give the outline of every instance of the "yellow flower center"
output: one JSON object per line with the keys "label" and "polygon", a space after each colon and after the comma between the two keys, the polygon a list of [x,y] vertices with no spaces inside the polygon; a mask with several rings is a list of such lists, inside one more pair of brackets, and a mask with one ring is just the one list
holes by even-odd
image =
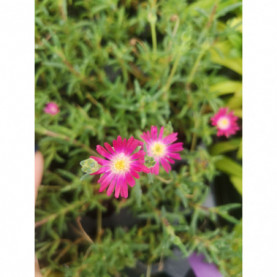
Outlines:
{"label": "yellow flower center", "polygon": [[220,129],[225,129],[229,127],[230,122],[228,118],[224,117],[220,119],[217,124]]}
{"label": "yellow flower center", "polygon": [[120,173],[124,173],[128,171],[130,167],[130,161],[129,157],[128,157],[122,153],[121,153],[113,159],[111,167],[113,173],[120,174]]}
{"label": "yellow flower center", "polygon": [[164,144],[160,142],[154,142],[151,147],[151,149],[150,147],[152,155],[159,157],[163,156],[165,154],[166,148],[165,144]]}
{"label": "yellow flower center", "polygon": [[126,162],[123,160],[119,160],[115,162],[114,166],[116,170],[121,171],[125,169],[126,167]]}

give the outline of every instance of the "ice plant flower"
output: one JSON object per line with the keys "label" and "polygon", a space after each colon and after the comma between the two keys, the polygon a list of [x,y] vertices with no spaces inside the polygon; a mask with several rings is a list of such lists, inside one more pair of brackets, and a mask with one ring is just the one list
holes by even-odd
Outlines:
{"label": "ice plant flower", "polygon": [[120,194],[122,198],[128,198],[128,185],[132,187],[135,185],[135,178],[140,178],[138,172],[142,172],[149,173],[150,171],[144,164],[144,159],[145,153],[143,150],[143,142],[140,141],[132,137],[128,139],[122,139],[120,135],[116,140],[113,140],[113,147],[108,143],[104,143],[105,148],[97,144],[96,150],[99,154],[103,156],[105,159],[93,156],[90,157],[99,163],[102,167],[97,171],[90,175],[102,174],[98,181],[100,183],[100,187],[99,192],[104,191],[107,187],[107,195],[110,196],[115,189],[115,197],[118,198]]}
{"label": "ice plant flower", "polygon": [[163,138],[164,130],[163,125],[160,130],[159,135],[157,126],[151,126],[151,131],[144,132],[141,137],[146,143],[147,155],[154,158],[156,162],[154,166],[150,168],[151,173],[157,175],[159,174],[159,164],[161,164],[167,173],[172,169],[170,164],[174,164],[176,162],[173,160],[181,160],[181,156],[178,152],[183,150],[183,142],[174,143],[177,139],[178,132],[172,133],[164,137]]}
{"label": "ice plant flower", "polygon": [[44,112],[52,115],[56,115],[60,111],[58,105],[54,102],[50,102],[48,103],[47,103],[44,109]]}
{"label": "ice plant flower", "polygon": [[212,125],[215,126],[216,126],[218,133],[217,131],[217,136],[224,136],[228,138],[231,135],[235,134],[239,129],[237,122],[238,117],[234,116],[233,111],[228,112],[228,108],[220,108],[218,112],[211,118]]}

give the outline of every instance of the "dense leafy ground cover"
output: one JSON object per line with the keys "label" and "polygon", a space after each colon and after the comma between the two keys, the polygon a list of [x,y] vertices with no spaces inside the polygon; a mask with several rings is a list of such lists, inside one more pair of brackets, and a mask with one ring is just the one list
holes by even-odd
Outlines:
{"label": "dense leafy ground cover", "polygon": [[[137,261],[146,263],[149,275],[151,265],[159,262],[161,266],[174,247],[179,248],[185,257],[196,251],[204,254],[209,262],[214,262],[225,276],[241,276],[241,204],[242,182],[241,161],[242,157],[241,130],[229,138],[216,136],[216,128],[212,126],[210,120],[220,107],[228,107],[238,117],[241,128],[242,104],[242,87],[241,83],[242,65],[242,35],[241,2],[237,0],[160,1],[116,0],[89,0],[69,1],[44,0],[36,1],[35,36],[35,83],[36,87],[35,106],[36,115],[35,120],[36,140],[45,159],[45,170],[36,205],[36,252],[43,276],[124,276],[124,267],[134,267]],[[80,162],[95,153],[96,145],[116,139],[118,135],[127,138],[131,136],[139,139],[143,131],[149,130],[152,125],[168,126],[169,121],[178,136],[178,141],[183,142],[185,150],[181,152],[182,160],[175,164],[169,175],[162,168],[158,176],[143,175],[129,191],[129,199],[115,198],[99,192],[98,176],[91,176],[81,180],[82,175]],[[207,196],[214,186],[215,180],[222,190],[230,183],[236,196],[214,207],[207,207],[203,205]],[[128,210],[133,217],[125,222],[111,224],[111,217],[123,210]],[[45,105],[52,101],[57,103],[60,111],[55,116],[44,112]],[[225,176],[227,181],[220,182],[220,177]]]}

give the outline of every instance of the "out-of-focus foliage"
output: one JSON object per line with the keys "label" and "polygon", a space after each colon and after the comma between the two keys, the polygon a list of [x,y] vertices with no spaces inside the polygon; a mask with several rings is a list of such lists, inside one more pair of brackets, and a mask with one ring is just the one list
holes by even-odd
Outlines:
{"label": "out-of-focus foliage", "polygon": [[[214,262],[225,276],[241,276],[241,222],[229,213],[232,209],[240,209],[240,202],[213,207],[206,207],[204,203],[216,174],[228,174],[237,191],[242,192],[242,177],[241,166],[242,152],[241,133],[228,139],[216,137],[216,130],[210,125],[210,118],[221,107],[226,106],[233,110],[238,117],[242,117],[241,52],[242,37],[241,12],[241,2],[237,0],[160,1],[116,0],[41,0],[36,0],[35,32],[36,139],[45,158],[45,171],[36,206],[36,253],[44,276],[125,276],[124,267],[134,267],[138,260],[146,264],[160,263],[171,254],[172,247],[178,247],[186,257],[194,251],[202,252],[210,262]],[[141,133],[152,125],[163,126],[170,122],[187,149],[181,153],[183,160],[168,174],[162,169],[160,175],[152,178],[143,174],[130,191],[128,200],[118,200],[98,192],[97,176],[90,176],[81,180],[82,173],[80,163],[94,153],[95,145],[110,142],[119,135],[127,138],[132,135],[138,138]],[[111,210],[114,214],[127,207],[140,222],[129,226],[103,227],[104,219]],[[52,116],[43,112],[44,105],[52,100],[59,105],[60,113]],[[95,220],[95,232],[86,231],[80,219],[88,215]],[[219,217],[232,224],[232,228],[219,224]]]}

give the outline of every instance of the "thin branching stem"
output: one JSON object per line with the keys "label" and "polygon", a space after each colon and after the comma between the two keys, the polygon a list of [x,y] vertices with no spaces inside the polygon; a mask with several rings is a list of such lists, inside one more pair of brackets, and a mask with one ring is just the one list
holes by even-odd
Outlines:
{"label": "thin branching stem", "polygon": [[63,215],[70,211],[71,210],[75,209],[80,206],[86,203],[87,202],[83,200],[81,201],[80,201],[73,203],[72,204],[65,207],[60,210],[59,211],[48,216],[43,219],[36,222],[35,225],[36,228],[48,222],[49,221],[55,220],[58,216]]}
{"label": "thin branching stem", "polygon": [[71,139],[71,138],[65,135],[56,133],[52,131],[46,129],[42,127],[36,129],[36,132],[47,136],[59,138],[66,141],[70,142],[75,145],[84,149],[85,150],[89,153],[94,155],[99,156],[96,152],[86,145],[80,142],[75,139]]}

